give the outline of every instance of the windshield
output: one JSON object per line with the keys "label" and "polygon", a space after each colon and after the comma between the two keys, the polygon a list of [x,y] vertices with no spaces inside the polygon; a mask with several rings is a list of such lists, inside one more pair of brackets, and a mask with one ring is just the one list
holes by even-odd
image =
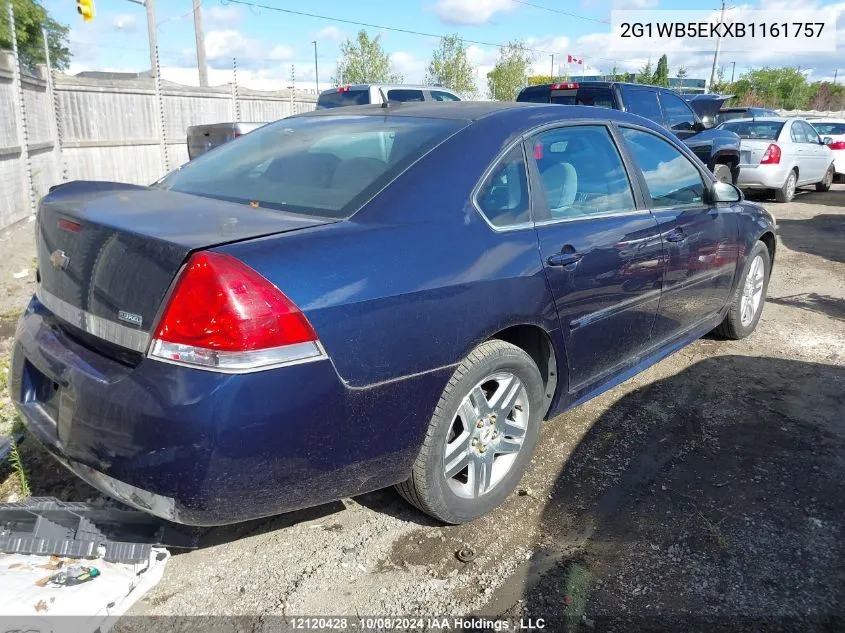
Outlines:
{"label": "windshield", "polygon": [[845,135],[845,123],[832,123],[812,122],[813,126],[820,135]]}
{"label": "windshield", "polygon": [[283,119],[208,152],[169,175],[155,186],[165,189],[277,210],[338,219],[348,217],[369,198],[425,153],[467,123],[461,121],[407,117],[361,116],[350,115]]}
{"label": "windshield", "polygon": [[317,109],[342,107],[344,106],[365,105],[370,103],[369,92],[368,88],[359,90],[337,91],[324,93],[319,96],[317,104]]}
{"label": "windshield", "polygon": [[717,123],[721,123],[732,120],[738,119],[749,118],[753,118],[753,116],[750,112],[743,110],[725,111],[723,110],[718,113],[715,118]]}
{"label": "windshield", "polygon": [[744,121],[733,121],[724,123],[718,127],[735,133],[744,139],[752,139],[775,140],[777,139],[784,125],[784,122],[778,121]]}

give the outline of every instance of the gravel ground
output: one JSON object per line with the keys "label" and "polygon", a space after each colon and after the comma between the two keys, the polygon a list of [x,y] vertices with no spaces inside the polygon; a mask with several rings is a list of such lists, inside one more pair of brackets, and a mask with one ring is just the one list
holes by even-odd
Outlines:
{"label": "gravel ground", "polygon": [[[260,616],[266,624],[273,616],[350,614],[463,615],[545,618],[547,630],[759,630],[842,631],[845,622],[845,394],[845,185],[836,185],[829,193],[804,192],[791,204],[765,203],[778,219],[781,235],[768,301],[756,334],[738,343],[705,338],[596,399],[545,424],[535,459],[520,488],[497,512],[466,526],[437,526],[387,490],[267,520],[205,531],[198,550],[174,555],[160,584],[133,608],[133,615],[203,615]],[[3,235],[4,261],[0,262],[0,312],[20,308],[32,282],[11,277],[32,262],[31,224]],[[53,466],[30,441],[25,444],[34,493],[81,499],[96,494]],[[0,318],[0,356],[7,348],[13,320]],[[470,563],[457,560],[456,551],[469,546],[476,554]],[[180,620],[158,621],[158,629],[176,628]],[[233,619],[233,631],[245,629]]]}

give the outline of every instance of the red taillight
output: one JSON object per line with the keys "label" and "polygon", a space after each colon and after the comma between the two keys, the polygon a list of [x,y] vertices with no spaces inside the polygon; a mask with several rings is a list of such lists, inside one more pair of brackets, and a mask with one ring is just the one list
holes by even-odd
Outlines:
{"label": "red taillight", "polygon": [[533,154],[535,159],[540,161],[543,157],[543,147],[542,143],[538,142],[534,144]]}
{"label": "red taillight", "polygon": [[253,269],[228,255],[210,252],[198,252],[191,257],[179,277],[157,326],[151,355],[159,359],[222,370],[252,370],[282,363],[317,357],[322,354],[315,332],[301,311],[277,288]]}
{"label": "red taillight", "polygon": [[77,222],[71,220],[65,219],[58,219],[58,228],[75,233],[81,232],[81,224]]}
{"label": "red taillight", "polygon": [[830,144],[828,147],[833,150],[845,150],[845,141],[838,141]]}
{"label": "red taillight", "polygon": [[551,88],[552,90],[573,89],[577,89],[580,85],[577,83],[554,83]]}
{"label": "red taillight", "polygon": [[234,139],[240,138],[242,135],[242,134],[238,132],[234,132]]}
{"label": "red taillight", "polygon": [[781,150],[779,146],[775,144],[770,144],[767,148],[759,164],[779,164],[781,157]]}
{"label": "red taillight", "polygon": [[338,93],[342,93],[349,92],[351,88],[350,84],[345,86],[340,86],[336,89]]}

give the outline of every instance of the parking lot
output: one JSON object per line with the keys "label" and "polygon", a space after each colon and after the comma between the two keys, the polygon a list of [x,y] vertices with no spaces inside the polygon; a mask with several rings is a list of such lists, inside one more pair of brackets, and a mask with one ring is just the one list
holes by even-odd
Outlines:
{"label": "parking lot", "polygon": [[[777,219],[781,235],[766,306],[757,333],[738,343],[706,337],[600,397],[546,423],[533,464],[517,491],[501,509],[468,525],[444,528],[408,506],[391,490],[260,521],[203,531],[199,550],[174,555],[161,583],[134,608],[134,613],[156,615],[481,614],[541,617],[564,626],[636,623],[638,631],[689,618],[706,620],[711,631],[744,617],[780,623],[802,631],[841,630],[845,584],[845,266],[845,184],[824,193],[803,190],[790,205],[764,201]],[[32,224],[23,223],[2,236],[0,274],[0,361],[7,361],[15,317],[32,291]],[[53,464],[29,439],[21,448],[33,494],[80,500],[97,494]],[[4,469],[3,500],[15,489]],[[456,551],[471,548],[468,563],[457,560]]]}

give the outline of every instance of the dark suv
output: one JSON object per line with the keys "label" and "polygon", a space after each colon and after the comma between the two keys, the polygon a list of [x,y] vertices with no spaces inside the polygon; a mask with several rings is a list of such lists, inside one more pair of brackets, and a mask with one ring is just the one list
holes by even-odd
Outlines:
{"label": "dark suv", "polygon": [[734,183],[739,173],[740,138],[732,132],[716,129],[708,129],[685,100],[672,90],[660,87],[620,82],[581,82],[577,83],[551,83],[525,87],[516,98],[517,102],[555,103],[563,105],[583,105],[604,107],[626,111],[654,121],[672,131],[707,165],[720,181]]}

